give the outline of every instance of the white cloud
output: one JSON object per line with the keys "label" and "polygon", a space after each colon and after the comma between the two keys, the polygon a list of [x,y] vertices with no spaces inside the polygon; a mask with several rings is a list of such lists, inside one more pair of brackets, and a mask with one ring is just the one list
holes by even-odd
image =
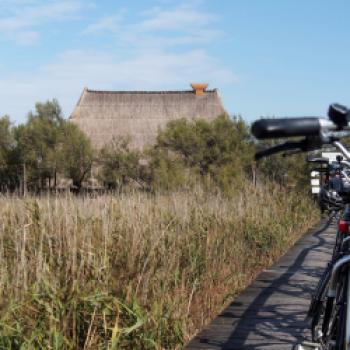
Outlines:
{"label": "white cloud", "polygon": [[209,43],[223,35],[222,32],[216,28],[216,23],[218,19],[216,15],[207,13],[198,7],[198,2],[195,2],[166,9],[156,7],[137,15],[141,15],[141,20],[132,22],[125,23],[126,11],[125,9],[116,14],[100,18],[95,22],[89,25],[83,32],[83,34],[91,33],[101,35],[113,34],[117,44],[140,49],[143,48],[163,48],[182,45]]}
{"label": "white cloud", "polygon": [[[83,9],[83,2],[80,0],[59,0],[49,1],[44,3],[33,0],[18,0],[7,7],[8,13],[0,17],[0,37],[4,38],[8,40],[13,40],[18,43],[27,45],[31,43],[37,43],[40,35],[38,29],[45,24],[57,21],[67,20],[72,16],[76,15]],[[0,9],[6,6],[7,1],[0,2]]]}
{"label": "white cloud", "polygon": [[96,22],[89,25],[83,32],[83,34],[98,34],[108,32],[114,33],[118,33],[119,32],[121,28],[121,24],[123,17],[124,11],[120,11],[118,14],[110,16],[106,16],[101,18],[97,21]]}
{"label": "white cloud", "polygon": [[185,30],[189,28],[200,28],[213,22],[217,17],[211,14],[200,11],[197,7],[193,7],[193,5],[183,5],[169,10],[165,10],[158,8],[156,8],[146,13],[149,18],[145,19],[140,25],[140,28],[144,30]]}

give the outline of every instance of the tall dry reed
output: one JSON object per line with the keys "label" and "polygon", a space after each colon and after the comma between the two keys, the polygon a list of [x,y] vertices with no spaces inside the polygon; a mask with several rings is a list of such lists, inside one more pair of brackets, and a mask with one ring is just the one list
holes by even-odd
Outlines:
{"label": "tall dry reed", "polygon": [[284,192],[273,186],[259,186],[255,188],[249,184],[232,198],[206,193],[199,189],[188,193],[180,192],[164,195],[152,195],[138,192],[116,196],[105,196],[94,198],[60,197],[30,198],[0,197],[0,349],[178,349],[213,316],[264,267],[270,264],[283,252],[310,226],[316,222],[318,215],[310,200],[296,194]]}

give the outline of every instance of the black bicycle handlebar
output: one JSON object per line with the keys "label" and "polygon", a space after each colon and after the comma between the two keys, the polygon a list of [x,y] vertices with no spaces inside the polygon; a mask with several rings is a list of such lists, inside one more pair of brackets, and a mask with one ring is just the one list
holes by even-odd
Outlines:
{"label": "black bicycle handlebar", "polygon": [[266,157],[283,151],[296,150],[300,150],[302,151],[306,149],[307,145],[307,139],[304,139],[300,141],[288,141],[284,143],[273,146],[261,151],[256,152],[255,157],[256,161],[264,157]]}
{"label": "black bicycle handlebar", "polygon": [[256,121],[252,124],[251,130],[253,135],[258,139],[267,139],[304,136],[305,139],[298,141],[292,141],[277,145],[256,153],[255,159],[259,159],[279,152],[288,151],[285,155],[296,153],[299,151],[303,152],[318,149],[324,144],[335,144],[350,160],[350,154],[338,141],[339,139],[350,135],[350,110],[344,106],[338,104],[334,104],[330,106],[328,115],[329,119],[314,117],[291,118],[263,119]]}
{"label": "black bicycle handlebar", "polygon": [[319,118],[313,117],[305,117],[303,118],[291,118],[269,119],[262,119],[254,122],[251,129],[254,136],[258,139],[276,138],[283,137],[306,136],[316,136],[320,134],[321,126]]}

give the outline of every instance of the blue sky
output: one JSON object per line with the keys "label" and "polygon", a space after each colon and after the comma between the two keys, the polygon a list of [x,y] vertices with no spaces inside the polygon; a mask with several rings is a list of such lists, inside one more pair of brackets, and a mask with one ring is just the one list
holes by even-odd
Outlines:
{"label": "blue sky", "polygon": [[159,90],[188,89],[190,82],[208,82],[211,88],[218,88],[227,110],[233,114],[240,114],[249,121],[262,116],[285,116],[324,115],[330,102],[339,102],[350,105],[350,26],[349,22],[350,2],[345,0],[188,0],[184,1],[156,0],[98,0],[0,0],[0,115],[7,114],[16,122],[24,121],[28,112],[34,108],[34,102],[57,98],[62,106],[65,116],[69,116],[85,86],[94,89],[137,90]]}

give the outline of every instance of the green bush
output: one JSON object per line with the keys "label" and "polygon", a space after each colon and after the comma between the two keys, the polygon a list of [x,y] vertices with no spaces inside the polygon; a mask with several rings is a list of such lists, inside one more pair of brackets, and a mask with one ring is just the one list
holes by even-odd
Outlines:
{"label": "green bush", "polygon": [[156,144],[150,153],[150,164],[153,184],[157,187],[180,187],[199,179],[204,183],[213,183],[224,189],[234,185],[238,186],[242,179],[247,176],[253,163],[253,153],[254,149],[247,124],[240,117],[230,118],[226,116],[221,116],[212,121],[198,120],[190,121],[186,119],[181,119],[170,122],[165,129],[159,131]]}
{"label": "green bush", "polygon": [[[294,187],[295,189],[304,191],[309,189],[310,177],[310,170],[304,153],[299,153],[290,155],[278,154],[265,158],[257,162],[257,169],[260,178],[275,182],[283,186]],[[276,144],[282,143],[287,140],[281,140],[265,141],[257,143],[257,149],[263,149]]]}
{"label": "green bush", "polygon": [[130,149],[129,142],[126,138],[117,140],[115,139],[110,143],[104,146],[100,151],[98,161],[100,167],[99,174],[99,178],[108,189],[119,189],[123,186],[128,184],[131,180],[138,181],[140,180],[140,155],[138,151]]}

